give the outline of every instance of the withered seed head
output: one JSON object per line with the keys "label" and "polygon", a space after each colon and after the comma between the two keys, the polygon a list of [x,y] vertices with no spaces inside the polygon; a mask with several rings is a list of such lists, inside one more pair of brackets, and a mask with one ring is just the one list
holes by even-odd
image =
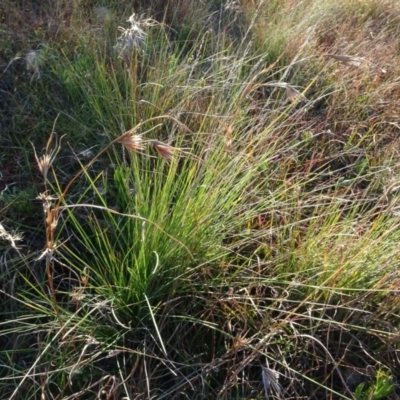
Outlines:
{"label": "withered seed head", "polygon": [[290,102],[307,101],[308,101],[306,97],[303,94],[293,87],[289,85],[287,85],[286,88],[286,94],[287,98]]}
{"label": "withered seed head", "polygon": [[46,180],[48,171],[50,167],[51,163],[51,155],[47,154],[44,154],[42,157],[38,158],[35,153],[36,160],[38,165],[38,167],[44,178],[44,180]]}
{"label": "withered seed head", "polygon": [[61,142],[64,135],[58,141],[57,139],[53,149],[50,149],[51,144],[53,139],[53,132],[52,132],[47,142],[45,153],[40,157],[38,157],[35,148],[33,144],[32,144],[34,152],[35,159],[38,165],[38,167],[43,176],[43,177],[46,182],[48,172],[56,157],[61,147]]}
{"label": "withered seed head", "polygon": [[169,145],[156,140],[151,140],[150,143],[155,149],[159,155],[169,161],[171,161],[173,156],[173,152],[174,148],[173,147]]}
{"label": "withered seed head", "polygon": [[368,64],[370,63],[365,59],[361,57],[352,56],[340,54],[325,54],[325,57],[329,57],[334,59],[346,65],[358,67]]}
{"label": "withered seed head", "polygon": [[116,141],[118,143],[122,144],[126,148],[129,150],[135,151],[135,152],[143,149],[142,140],[141,136],[133,134],[129,131],[120,136]]}

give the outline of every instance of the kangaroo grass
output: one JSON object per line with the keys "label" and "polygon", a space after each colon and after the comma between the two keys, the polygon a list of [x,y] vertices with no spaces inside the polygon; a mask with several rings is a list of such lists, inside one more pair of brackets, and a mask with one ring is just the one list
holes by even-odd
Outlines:
{"label": "kangaroo grass", "polygon": [[[0,144],[8,150],[1,154],[0,228],[0,274],[2,305],[0,328],[0,397],[5,399],[156,398],[195,398],[398,399],[399,360],[398,353],[399,300],[398,137],[397,33],[398,6],[396,2],[307,0],[298,5],[289,0],[256,2],[176,2],[173,10],[156,1],[149,12],[123,9],[127,2],[92,8],[90,2],[59,3],[54,10],[45,3],[27,15],[20,2],[15,3],[18,13],[8,12],[0,39],[8,48],[0,53],[4,66],[0,84],[1,110],[4,114]],[[38,214],[29,201],[36,197],[42,203]],[[141,15],[169,18],[163,24]],[[8,1],[0,7],[0,13],[13,5]],[[27,141],[34,143],[33,151],[26,151]]]}

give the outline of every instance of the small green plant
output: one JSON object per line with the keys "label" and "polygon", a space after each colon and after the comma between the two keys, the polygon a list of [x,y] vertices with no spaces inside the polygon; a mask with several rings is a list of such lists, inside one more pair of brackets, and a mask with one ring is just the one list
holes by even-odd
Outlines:
{"label": "small green plant", "polygon": [[7,206],[14,202],[14,207],[18,207],[22,211],[30,211],[32,205],[28,204],[32,198],[34,194],[34,188],[28,188],[21,190],[15,186],[6,186],[0,193],[0,202]]}
{"label": "small green plant", "polygon": [[368,387],[365,387],[365,383],[360,383],[357,387],[355,391],[354,395],[357,400],[379,400],[384,399],[392,393],[395,387],[395,386],[392,382],[392,378],[390,372],[381,368],[377,372],[375,382]]}

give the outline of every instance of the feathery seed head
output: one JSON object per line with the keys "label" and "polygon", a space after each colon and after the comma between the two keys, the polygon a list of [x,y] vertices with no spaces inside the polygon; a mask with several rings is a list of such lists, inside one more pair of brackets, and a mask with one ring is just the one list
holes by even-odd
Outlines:
{"label": "feathery seed head", "polygon": [[173,147],[169,145],[156,140],[151,140],[150,143],[161,157],[167,159],[165,160],[171,161],[173,156],[173,152],[174,148]]}
{"label": "feathery seed head", "polygon": [[36,162],[37,160],[38,167],[44,178],[46,181],[48,171],[51,164],[51,158],[50,154],[45,154],[41,157],[38,158],[35,153]]}
{"label": "feathery seed head", "polygon": [[146,34],[140,26],[141,24],[141,20],[135,18],[134,12],[129,18],[127,22],[131,23],[131,27],[126,29],[121,27],[118,28],[122,32],[117,43],[114,47],[119,53],[119,57],[124,58],[130,56],[135,49],[138,50],[144,42]]}
{"label": "feathery seed head", "polygon": [[142,140],[141,136],[139,135],[132,134],[130,130],[120,136],[116,141],[116,142],[121,144],[129,150],[135,151],[136,152],[143,149]]}
{"label": "feathery seed head", "polygon": [[46,181],[48,172],[58,153],[61,147],[61,142],[63,135],[58,142],[56,139],[55,147],[51,150],[50,148],[53,138],[53,131],[49,138],[46,146],[46,150],[43,156],[39,157],[37,155],[35,148],[32,143],[34,151],[34,155],[39,169],[45,181]]}

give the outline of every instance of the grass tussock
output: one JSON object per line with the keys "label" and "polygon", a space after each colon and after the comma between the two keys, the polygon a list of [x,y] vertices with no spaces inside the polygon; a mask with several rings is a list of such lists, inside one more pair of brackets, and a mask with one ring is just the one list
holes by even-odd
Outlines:
{"label": "grass tussock", "polygon": [[1,3],[0,76],[1,149],[0,160],[0,302],[0,398],[103,399],[198,398],[399,399],[399,357],[399,165],[398,143],[399,7],[396,1],[309,0],[298,3],[291,1],[170,1],[168,5],[121,2],[100,6],[89,1],[45,2],[35,5],[22,1]]}

